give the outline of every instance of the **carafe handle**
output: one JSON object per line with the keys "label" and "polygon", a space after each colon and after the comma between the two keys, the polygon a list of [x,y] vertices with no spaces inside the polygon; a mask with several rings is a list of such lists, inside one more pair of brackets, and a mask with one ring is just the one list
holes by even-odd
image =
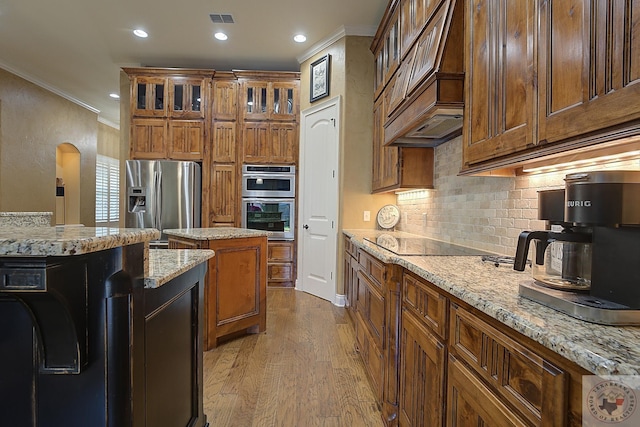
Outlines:
{"label": "carafe handle", "polygon": [[549,231],[524,231],[519,234],[515,259],[514,262],[514,270],[520,271],[524,271],[526,264],[527,256],[531,240],[538,240],[542,242],[544,247],[536,246],[536,264],[541,265],[544,263],[544,253],[548,245]]}

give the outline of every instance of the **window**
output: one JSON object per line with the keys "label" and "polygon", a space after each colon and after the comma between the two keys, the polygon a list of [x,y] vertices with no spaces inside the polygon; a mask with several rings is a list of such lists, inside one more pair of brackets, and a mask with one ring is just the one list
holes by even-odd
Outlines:
{"label": "window", "polygon": [[96,226],[107,227],[119,227],[119,160],[111,157],[101,155],[97,155],[96,168]]}

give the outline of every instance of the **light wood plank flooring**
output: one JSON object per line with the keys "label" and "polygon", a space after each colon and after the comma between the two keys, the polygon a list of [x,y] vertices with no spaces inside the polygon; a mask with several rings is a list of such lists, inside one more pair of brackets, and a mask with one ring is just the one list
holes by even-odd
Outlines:
{"label": "light wood plank flooring", "polygon": [[267,306],[267,329],[264,333],[244,336],[227,342],[204,354],[204,409],[211,427],[233,426],[244,427],[354,426],[381,427],[383,423],[361,360],[354,348],[354,331],[345,309],[337,307],[326,301],[293,289],[268,289]]}

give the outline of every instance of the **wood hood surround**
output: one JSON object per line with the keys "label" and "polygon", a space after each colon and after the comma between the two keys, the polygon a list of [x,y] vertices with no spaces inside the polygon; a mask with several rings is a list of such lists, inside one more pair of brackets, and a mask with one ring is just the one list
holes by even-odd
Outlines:
{"label": "wood hood surround", "polygon": [[[384,134],[384,146],[434,147],[461,134],[462,130],[464,101],[464,2],[460,0],[444,0],[425,7],[426,22],[409,49],[401,52],[398,68],[383,90],[385,109]],[[401,22],[402,28],[400,45],[405,48],[405,22]],[[397,7],[405,8],[401,13],[401,20],[405,21],[406,7],[403,3]],[[380,41],[377,35],[372,48],[379,47]]]}

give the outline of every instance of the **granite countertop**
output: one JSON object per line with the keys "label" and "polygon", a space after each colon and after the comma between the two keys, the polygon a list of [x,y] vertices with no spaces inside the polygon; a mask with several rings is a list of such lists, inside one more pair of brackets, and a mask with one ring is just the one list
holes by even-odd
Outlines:
{"label": "granite countertop", "polygon": [[51,219],[54,213],[50,212],[0,212],[0,227],[5,226],[21,227],[22,226],[42,226],[47,227],[51,226]]}
{"label": "granite countertop", "polygon": [[84,254],[153,240],[160,237],[160,232],[155,229],[137,229],[94,227],[27,227],[1,226],[0,231],[0,256],[66,256]]}
{"label": "granite countertop", "polygon": [[190,269],[214,256],[214,250],[198,249],[151,249],[149,252],[149,274],[145,276],[144,282],[145,288],[157,288]]}
{"label": "granite countertop", "polygon": [[[516,271],[510,266],[502,265],[497,267],[492,263],[482,261],[480,256],[399,256],[365,240],[365,237],[375,237],[383,232],[373,230],[343,230],[344,234],[350,237],[353,243],[386,263],[398,264],[509,327],[530,338],[556,353],[597,375],[640,375],[640,327],[628,327],[598,325],[577,319],[518,296],[518,283],[532,279],[530,269],[523,272]],[[406,232],[402,236],[411,236]]]}
{"label": "granite countertop", "polygon": [[197,228],[175,229],[167,229],[162,231],[168,235],[198,240],[217,240],[239,238],[269,236],[271,233],[267,231],[229,227],[216,227],[212,228]]}

